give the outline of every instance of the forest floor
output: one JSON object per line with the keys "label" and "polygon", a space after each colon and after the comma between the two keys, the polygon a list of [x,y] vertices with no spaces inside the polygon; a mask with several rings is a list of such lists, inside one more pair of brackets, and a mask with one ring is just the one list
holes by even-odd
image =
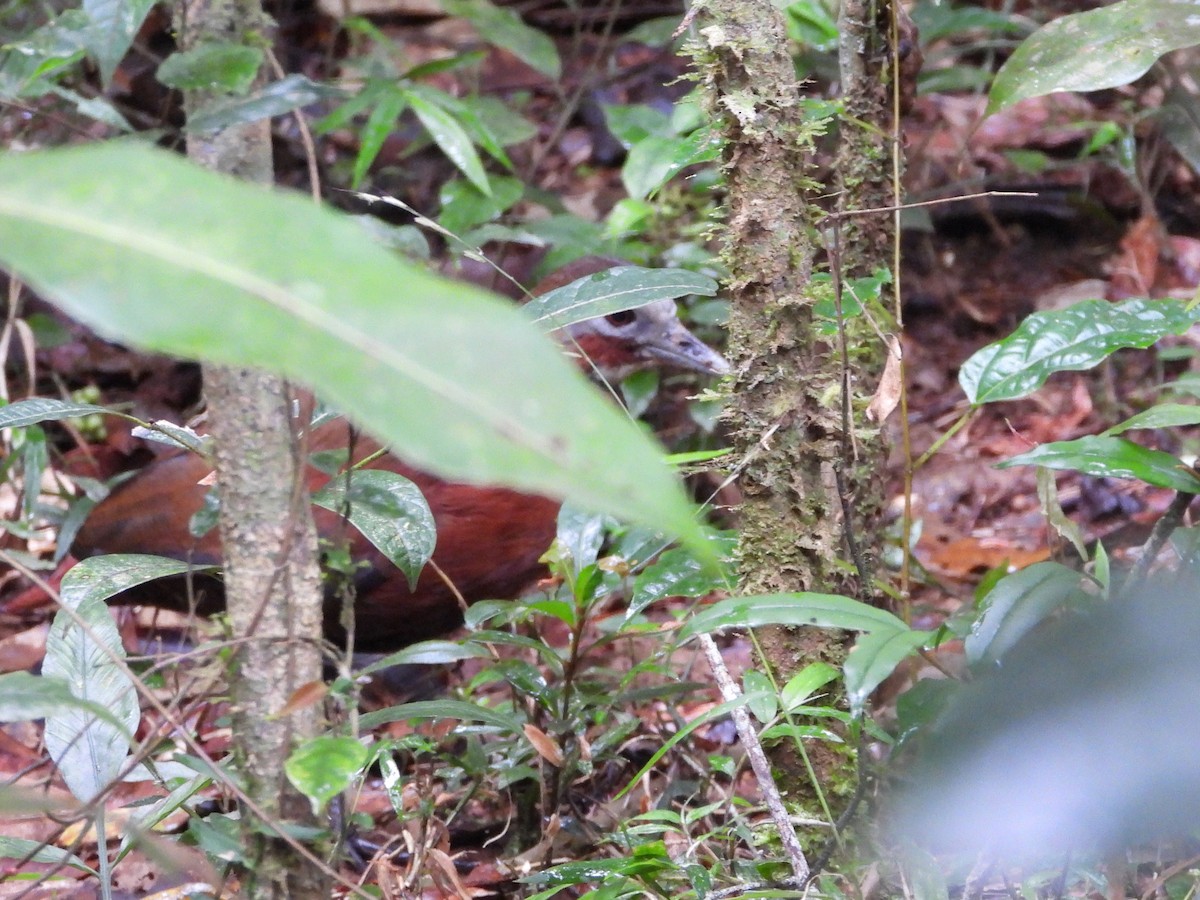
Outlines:
{"label": "forest floor", "polygon": [[[983,119],[985,97],[968,93],[923,93],[903,121],[908,201],[918,204],[904,215],[902,279],[911,456],[917,458],[970,410],[956,374],[971,353],[1011,332],[1026,315],[1090,298],[1192,295],[1200,280],[1200,209],[1196,175],[1137,117],[1155,88],[1133,88],[1093,96],[1051,95]],[[913,475],[908,502],[914,527],[910,621],[931,628],[975,603],[975,589],[988,572],[1050,559],[1074,559],[1074,551],[1046,524],[1033,468],[998,469],[993,464],[1045,442],[1095,434],[1154,401],[1164,380],[1194,368],[1196,335],[1167,343],[1168,352],[1125,351],[1094,371],[1058,375],[1026,400],[985,406]],[[550,10],[543,25],[554,29],[566,72],[555,84],[505,52],[487,46],[476,69],[437,73],[432,80],[445,90],[525,98],[522,112],[536,134],[513,153],[519,172],[581,220],[601,221],[624,195],[620,174],[624,150],[605,126],[599,106],[612,103],[668,108],[689,86],[678,81],[687,64],[673,53],[620,38],[635,23],[619,21],[580,31]],[[25,311],[43,319],[39,333],[54,336],[30,357],[14,343],[5,362],[11,398],[95,389],[98,402],[129,405],[143,419],[185,420],[200,401],[197,367],[107,343],[32,299]],[[1062,473],[1057,476],[1058,502],[1086,536],[1118,559],[1140,547],[1173,495],[1137,482]],[[426,896],[502,895],[511,890],[512,869],[500,867],[488,843],[511,810],[487,793],[436,843],[457,856],[461,883],[453,889],[426,886]],[[419,211],[434,211],[452,167],[405,120],[385,144],[366,185],[371,193],[399,196]],[[105,477],[146,463],[152,453],[116,419],[102,427],[53,431],[54,469],[63,477]],[[349,66],[348,53],[383,52],[360,33],[348,43],[334,19],[308,11],[282,21],[284,67],[324,79]],[[118,868],[117,897],[135,897],[186,880],[220,880],[197,847],[153,837]],[[408,66],[479,47],[474,32],[459,20],[414,17],[385,3],[370,20],[404,50]],[[30,584],[18,572],[0,572],[0,673],[38,666],[52,609],[8,606]],[[0,782],[41,789],[73,808],[64,786],[48,773],[36,723],[0,725]],[[178,109],[139,59],[126,64],[114,90],[118,100],[170,126]],[[78,140],[79,127],[9,108],[0,112],[0,135],[29,147]],[[56,873],[53,886],[13,880],[0,862],[0,897],[97,897],[93,880],[66,885],[71,870],[26,861],[20,873]],[[95,858],[95,837],[71,832],[44,815],[4,815],[0,834],[70,846],[83,858]],[[356,133],[343,128],[318,139],[318,160],[329,185],[341,184],[358,148]],[[306,154],[290,118],[275,127],[280,182],[305,188]],[[895,415],[887,425],[893,439],[888,515],[894,545],[905,504],[903,430]],[[187,719],[210,752],[219,754],[229,740],[219,701],[185,705]],[[545,251],[524,243],[492,243],[487,249],[522,284],[534,282]],[[1139,136],[1137,177],[1117,162],[1114,147],[1086,150],[1102,122]],[[662,264],[690,222],[682,211],[641,237],[645,263]],[[361,792],[355,809],[384,836],[395,813],[388,792],[376,784]],[[131,650],[164,631],[165,614],[125,610],[120,621]],[[653,422],[679,430],[695,381],[664,391]],[[4,547],[48,559],[56,545],[53,531],[24,534],[12,529],[2,538]],[[914,663],[885,684],[875,702],[884,722],[897,694],[930,671]],[[1200,448],[1195,431],[1175,429],[1145,436],[1150,444],[1185,457]],[[110,798],[110,826],[120,833],[127,805],[153,789],[144,781],[120,787]],[[431,770],[411,775],[438,803],[469,802]],[[737,737],[722,723],[697,733],[707,753],[729,752]],[[369,876],[385,895],[398,895],[408,857]],[[730,639],[724,647],[730,667],[740,672],[751,659],[746,641]],[[480,671],[469,662],[443,674],[443,689],[455,689]],[[676,711],[689,720],[714,704],[717,695],[704,691]],[[478,282],[490,280],[486,270],[460,259],[443,267]],[[645,732],[656,735],[665,727],[661,709],[647,706]],[[586,858],[591,847],[556,844],[555,856]],[[376,708],[396,701],[385,684],[367,698]],[[16,495],[0,493],[5,515],[17,518]],[[637,792],[617,805],[626,811],[650,800]],[[956,667],[954,644],[942,648],[943,666]],[[354,208],[349,195],[329,193],[333,203]],[[748,775],[733,790],[755,797]],[[401,741],[411,734],[396,725],[385,736]],[[634,659],[645,649],[632,642],[626,650]],[[703,682],[707,671],[698,664],[691,677]],[[146,46],[163,38],[147,27]]]}

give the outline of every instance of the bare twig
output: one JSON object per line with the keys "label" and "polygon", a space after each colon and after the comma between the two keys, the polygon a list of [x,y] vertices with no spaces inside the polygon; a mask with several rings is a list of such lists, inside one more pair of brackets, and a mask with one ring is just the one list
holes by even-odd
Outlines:
{"label": "bare twig", "polygon": [[[770,765],[761,744],[744,707],[736,706],[731,713],[739,738],[746,750],[747,755],[768,809],[775,823],[782,844],[789,857],[796,881],[801,885],[808,881],[810,870],[797,835],[773,777]],[[723,698],[727,701],[737,699],[740,695],[738,689],[726,667],[715,642],[710,635],[702,634],[699,639]]]}

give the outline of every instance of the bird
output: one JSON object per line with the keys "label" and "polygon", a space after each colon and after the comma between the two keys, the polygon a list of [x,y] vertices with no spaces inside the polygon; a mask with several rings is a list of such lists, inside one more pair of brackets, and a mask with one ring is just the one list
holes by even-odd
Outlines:
{"label": "bird", "polygon": [[[555,537],[560,501],[507,488],[450,482],[413,467],[344,420],[335,419],[310,430],[308,452],[350,450],[346,464],[398,473],[419,487],[433,513],[437,536],[432,566],[425,566],[415,585],[341,515],[315,506],[312,513],[322,542],[346,541],[354,565],[349,576],[353,595],[354,650],[370,653],[387,652],[448,633],[463,622],[463,605],[486,599],[514,599],[548,573],[541,559]],[[180,451],[158,459],[116,488],[94,508],[71,544],[76,559],[112,553],[161,555],[201,566],[220,566],[222,549],[215,529],[198,538],[191,534],[187,524],[205,502],[212,465],[198,454]],[[580,367],[612,378],[645,367],[667,367],[714,375],[727,374],[728,362],[680,323],[673,300],[660,300],[642,307],[572,324],[556,334],[566,350],[578,354]],[[206,614],[222,610],[224,599],[219,577],[199,574],[172,583],[150,582],[119,595],[110,602],[181,609]],[[539,283],[535,296],[624,262],[595,255],[574,261]],[[327,578],[324,630],[328,640],[347,647],[342,594],[333,578]],[[308,490],[314,493],[335,477],[310,465],[304,474]]]}

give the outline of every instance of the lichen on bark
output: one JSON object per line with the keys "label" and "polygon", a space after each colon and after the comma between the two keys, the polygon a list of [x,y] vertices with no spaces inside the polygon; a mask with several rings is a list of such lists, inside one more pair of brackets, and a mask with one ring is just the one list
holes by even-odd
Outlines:
{"label": "lichen on bark", "polygon": [[[693,53],[709,110],[724,141],[724,167],[728,197],[724,260],[730,272],[730,353],[734,367],[727,414],[741,465],[740,588],[748,594],[811,591],[863,597],[870,594],[870,572],[858,572],[848,548],[844,509],[853,507],[856,491],[882,471],[884,457],[877,430],[856,416],[867,404],[884,344],[860,345],[844,356],[836,338],[818,328],[813,278],[816,238],[829,225],[825,213],[814,205],[816,166],[813,139],[823,126],[807,117],[780,15],[767,0],[708,0]],[[854,782],[854,749],[828,740],[803,747],[815,774],[816,786],[795,747],[781,747],[773,759],[788,798],[810,814],[818,811],[816,792],[849,792]],[[782,680],[817,659],[840,665],[847,647],[844,634],[814,629],[764,629],[759,636],[765,661]],[[863,516],[851,511],[852,531],[873,523],[874,508]],[[859,378],[847,377],[846,357],[864,366]],[[853,413],[848,435],[843,399]],[[857,394],[844,399],[844,385]]]}
{"label": "lichen on bark", "polygon": [[[298,743],[318,733],[320,722],[316,706],[285,712],[289,700],[304,685],[321,679],[322,595],[315,529],[301,477],[305,466],[292,431],[289,390],[281,379],[261,372],[205,366],[204,378],[214,437],[227,603],[237,648],[230,690],[233,700],[233,757],[248,802],[241,811],[243,894],[253,898],[328,897],[328,870],[313,853],[303,853],[279,831],[299,827],[314,830],[321,826],[309,802],[285,777],[283,763]],[[189,132],[188,158],[208,168],[263,184],[273,183],[270,122],[263,120],[232,125],[209,133]],[[211,41],[257,44],[267,21],[259,0],[188,0],[177,9],[177,31],[183,51]],[[184,104],[189,118],[226,98],[216,91],[187,91]]]}

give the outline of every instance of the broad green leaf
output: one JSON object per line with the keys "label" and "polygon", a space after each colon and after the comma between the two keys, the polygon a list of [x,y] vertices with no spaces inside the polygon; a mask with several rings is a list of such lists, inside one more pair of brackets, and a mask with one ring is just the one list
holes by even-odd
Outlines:
{"label": "broad green leaf", "polygon": [[162,84],[181,90],[211,90],[242,94],[250,89],[263,61],[263,51],[256,47],[224,42],[207,42],[189,51],[176,52],[167,57],[157,69],[155,76]]}
{"label": "broad green leaf", "polygon": [[392,86],[378,92],[378,98],[360,132],[360,147],[353,166],[351,186],[357,188],[364,179],[387,139],[395,129],[397,120],[409,104],[404,92]]}
{"label": "broad green leaf", "polygon": [[654,443],[597,392],[517,310],[477,289],[438,278],[367,241],[354,223],[295,194],[265,190],[216,175],[166,153],[134,145],[110,144],[0,157],[0,260],[46,297],[105,335],[157,350],[226,364],[268,367],[311,387],[415,463],[446,477],[494,483],[562,497],[685,539],[705,559],[713,557],[679,486]]}
{"label": "broad green leaf", "polygon": [[387,668],[405,665],[444,665],[468,659],[490,657],[489,653],[482,647],[475,644],[456,641],[431,640],[414,644],[394,653],[387,655],[356,671],[356,675],[368,675]]}
{"label": "broad green leaf", "polygon": [[1200,307],[1192,309],[1187,301],[1168,299],[1132,299],[1113,304],[1100,300],[1083,301],[1064,310],[1030,315],[1011,335],[976,352],[961,366],[959,380],[970,402],[975,405],[1023,397],[1033,392],[1054,372],[1090,369],[1119,348],[1145,348],[1168,335],[1181,333],[1200,318]]}
{"label": "broad green leaf", "polygon": [[5,406],[0,406],[0,428],[23,427],[47,421],[54,421],[96,414],[109,414],[111,410],[98,405],[41,398],[34,398],[15,402]]}
{"label": "broad green leaf", "polygon": [[[453,98],[457,108],[466,112],[464,122],[477,123],[482,132],[487,134],[502,148],[525,142],[536,136],[539,130],[531,121],[518,113],[510,102],[506,102],[498,97],[475,93],[462,97]],[[486,142],[480,139],[480,145],[491,153]],[[512,168],[510,161],[505,166]]]}
{"label": "broad green leaf", "polygon": [[937,41],[971,31],[998,35],[1028,33],[1027,18],[1011,13],[999,12],[975,6],[951,6],[947,4],[920,4],[913,7],[912,18],[918,28],[922,43]]}
{"label": "broad green leaf", "polygon": [[18,41],[4,42],[3,47],[4,53],[0,57],[0,96],[15,98],[30,95],[39,96],[46,90],[50,77],[81,59],[87,51],[91,21],[82,9],[67,9],[62,15]]}
{"label": "broad green leaf", "polygon": [[341,97],[342,93],[338,90],[313,81],[302,75],[292,74],[244,97],[216,103],[189,119],[185,126],[188,130],[200,132],[213,132],[239,124],[243,124],[281,115],[309,105],[321,99]]}
{"label": "broad green leaf", "polygon": [[331,480],[312,497],[312,503],[338,513],[348,510],[350,523],[356,528],[407,577],[410,587],[414,587],[421,571],[432,555],[436,540],[436,525],[431,511],[419,488],[411,481],[396,473],[380,470],[363,469],[350,472],[348,492],[346,475],[339,475]]}
{"label": "broad green leaf", "polygon": [[[657,600],[667,596],[698,597],[719,590],[732,588],[733,576],[725,565],[719,571],[706,566],[685,548],[672,548],[663,552],[656,561],[637,575],[632,596],[625,617],[631,618]],[[737,537],[732,532],[713,536],[714,545],[723,560],[732,559]]]}
{"label": "broad green leaf", "polygon": [[116,68],[126,54],[146,16],[154,5],[154,0],[83,0],[82,7],[90,21],[87,37],[88,49],[97,62],[103,84],[108,86]]}
{"label": "broad green leaf", "polygon": [[44,732],[45,747],[74,797],[88,802],[114,781],[125,763],[140,716],[136,687],[120,664],[126,655],[110,609],[104,604],[114,567],[110,557],[83,561],[64,576],[59,594],[64,608],[57,613],[47,637],[43,674],[66,681],[77,698],[108,709],[113,718],[100,718],[83,708],[67,709],[46,718]]}
{"label": "broad green leaf", "polygon": [[743,693],[748,699],[747,706],[749,711],[760,723],[767,724],[773,720],[779,709],[779,699],[773,684],[764,673],[754,669],[749,669],[743,673],[742,682]]}
{"label": "broad green leaf", "polygon": [[891,631],[884,629],[861,634],[845,660],[844,671],[846,690],[852,716],[862,715],[871,694],[880,683],[892,674],[898,664],[931,639],[933,633],[906,629]]}
{"label": "broad green leaf", "polygon": [[547,35],[525,24],[514,10],[499,7],[488,0],[441,0],[442,8],[450,15],[464,18],[472,24],[484,40],[511,53],[527,65],[553,80],[559,79],[561,64],[554,43]]}
{"label": "broad green leaf", "polygon": [[508,209],[522,197],[525,187],[521,180],[506,175],[490,179],[492,195],[485,195],[469,182],[462,179],[454,179],[446,183],[439,192],[439,202],[442,211],[438,217],[439,225],[461,237],[470,229],[493,220]]}
{"label": "broad green leaf", "polygon": [[903,794],[894,795],[894,836],[907,835],[942,852],[974,859],[982,846],[1006,859],[1027,859],[1032,867],[1085,847],[1115,852],[1172,835],[1192,834],[1200,823],[1200,783],[1194,762],[1200,724],[1200,622],[1196,602],[1199,584],[1181,571],[1134,585],[1108,602],[1069,612],[1034,629],[995,665],[959,689],[934,727],[921,735],[919,752],[912,754]]}
{"label": "broad green leaf", "polygon": [[876,630],[907,630],[907,626],[893,614],[845,596],[800,592],[766,595],[734,597],[716,603],[700,611],[687,622],[679,633],[681,641],[702,633],[728,628],[753,628],[775,624],[835,628],[868,632]]}
{"label": "broad green leaf", "polygon": [[13,672],[0,675],[0,721],[19,722],[51,717],[81,711],[119,727],[121,723],[104,705],[78,698],[72,691],[70,682],[63,678],[43,675],[37,676],[27,672]]}
{"label": "broad green leaf", "polygon": [[688,166],[717,159],[720,154],[722,144],[719,136],[708,128],[702,128],[687,137],[665,137],[651,136],[633,145],[622,168],[622,181],[631,197],[638,198],[647,197]]}
{"label": "broad green leaf", "polygon": [[453,120],[459,124],[472,140],[509,170],[513,170],[514,166],[504,149],[504,145],[492,129],[475,111],[475,107],[443,91],[438,90],[424,84],[414,84],[408,88],[409,94],[419,96],[431,104],[445,111]]}
{"label": "broad green leaf", "polygon": [[651,269],[633,266],[618,266],[582,278],[530,300],[522,309],[537,325],[547,330],[559,328],[592,318],[638,307],[663,299],[673,299],[691,294],[711,296],[717,292],[717,283],[710,277],[683,269]]}
{"label": "broad green leaf", "polygon": [[413,111],[433,140],[452,163],[485,195],[491,196],[491,187],[481,161],[467,133],[451,114],[416,91],[406,91],[405,95]]}
{"label": "broad green leaf", "polygon": [[[417,64],[406,70],[400,76],[402,80],[416,82],[420,81],[433,75],[483,63],[487,56],[487,51],[480,49],[448,57],[438,58]],[[386,35],[379,31],[376,36],[380,42],[385,44],[389,42]]]}
{"label": "broad green leaf", "polygon": [[1099,436],[1088,436],[1075,440],[1043,444],[1027,452],[997,464],[998,468],[1026,465],[1036,465],[1054,469],[1073,470],[1100,477],[1139,479],[1151,485],[1200,495],[1200,478],[1178,458],[1165,452],[1147,449],[1123,438]]}
{"label": "broad green leaf", "polygon": [[827,684],[839,678],[841,673],[835,667],[823,662],[815,662],[806,666],[788,681],[780,691],[780,701],[785,711],[790,711],[810,701],[814,694]]}
{"label": "broad green leaf", "polygon": [[1168,428],[1200,424],[1200,406],[1174,403],[1162,403],[1145,410],[1102,432],[1102,436],[1115,436],[1130,430]]}
{"label": "broad green leaf", "polygon": [[414,719],[454,719],[470,723],[481,723],[498,728],[507,733],[516,734],[521,732],[523,721],[511,713],[487,708],[471,702],[443,699],[441,700],[411,702],[368,713],[360,717],[359,726],[365,731],[390,722]]}
{"label": "broad green leaf", "polygon": [[[51,92],[72,104],[78,113],[110,126],[121,133],[130,133],[135,130],[126,118],[104,97],[86,97],[59,84],[52,84],[50,88]],[[142,136],[148,136],[147,132]]]}
{"label": "broad green leaf", "polygon": [[372,108],[383,95],[395,89],[394,81],[380,79],[369,79],[358,92],[346,98],[324,117],[313,124],[313,130],[319,134],[326,134],[332,131],[350,126],[354,118]]}
{"label": "broad green leaf", "polygon": [[216,571],[216,567],[202,566],[169,558],[143,554],[109,554],[80,561],[64,578],[60,592],[64,603],[71,606],[89,599],[102,602],[137,585],[167,577]]}
{"label": "broad green leaf", "polygon": [[319,813],[329,801],[347,789],[364,769],[369,757],[369,749],[355,738],[323,735],[305,742],[295,749],[285,763],[285,771],[290,782],[311,801],[315,813]]}
{"label": "broad green leaf", "polygon": [[1052,20],[1028,38],[1013,53],[996,76],[989,96],[988,115],[1022,100],[1060,91],[1094,91],[1128,84],[1144,74],[1156,60],[1167,52],[1200,44],[1200,20],[1195,3],[1190,0],[1125,0],[1097,9],[1071,14]]}
{"label": "broad green leaf", "polygon": [[563,505],[559,512],[556,525],[555,553],[566,557],[574,577],[578,579],[582,570],[595,564],[604,543],[606,527],[611,524],[611,519],[569,503]]}
{"label": "broad green leaf", "polygon": [[1066,603],[1079,601],[1088,597],[1083,591],[1084,578],[1079,572],[1055,562],[1040,562],[1000,579],[984,600],[984,611],[972,628],[964,643],[966,658],[971,665],[996,664],[1027,633]]}
{"label": "broad green leaf", "polygon": [[[34,863],[53,865],[67,865],[98,877],[98,873],[77,856],[69,851],[53,846],[48,846],[41,842],[27,839],[0,835],[0,859],[27,860]],[[56,882],[50,881],[43,884],[40,889],[53,895]],[[70,894],[75,884],[73,879],[61,885],[64,895]]]}
{"label": "broad green leaf", "polygon": [[672,127],[671,118],[667,112],[646,104],[607,104],[602,107],[608,129],[627,149],[652,136],[669,138],[675,136],[676,132]]}

